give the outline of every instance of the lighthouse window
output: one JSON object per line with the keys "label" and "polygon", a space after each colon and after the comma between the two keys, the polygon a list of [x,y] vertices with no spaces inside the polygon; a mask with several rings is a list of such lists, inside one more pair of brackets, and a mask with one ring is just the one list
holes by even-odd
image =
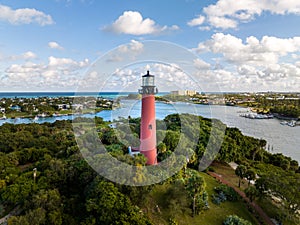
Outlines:
{"label": "lighthouse window", "polygon": [[148,129],[152,130],[152,124],[149,124],[149,125]]}

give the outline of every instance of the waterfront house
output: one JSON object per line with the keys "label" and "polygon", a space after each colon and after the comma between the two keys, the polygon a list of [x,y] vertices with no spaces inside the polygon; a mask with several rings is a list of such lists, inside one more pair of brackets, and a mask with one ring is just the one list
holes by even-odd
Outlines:
{"label": "waterfront house", "polygon": [[66,110],[70,109],[70,105],[68,104],[58,104],[57,106],[59,110]]}
{"label": "waterfront house", "polygon": [[14,105],[10,107],[11,110],[19,112],[21,111],[21,107],[17,105]]}

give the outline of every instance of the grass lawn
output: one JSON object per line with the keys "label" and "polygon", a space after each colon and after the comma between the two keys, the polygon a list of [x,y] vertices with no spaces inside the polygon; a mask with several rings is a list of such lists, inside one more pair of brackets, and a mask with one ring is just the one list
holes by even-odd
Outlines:
{"label": "grass lawn", "polygon": [[186,192],[181,184],[175,184],[157,185],[147,197],[143,208],[142,207],[153,223],[157,225],[162,224],[168,224],[168,219],[173,218],[181,225],[221,225],[227,216],[235,214],[242,218],[250,221],[253,225],[258,224],[252,214],[248,211],[246,206],[242,200],[239,200],[235,202],[231,202],[227,201],[218,205],[211,202],[210,197],[214,192],[213,188],[219,185],[219,184],[216,180],[205,173],[201,173],[205,180],[206,184],[206,190],[209,196],[209,205],[210,209],[204,211],[199,215],[192,217],[192,212],[189,207],[189,203]]}
{"label": "grass lawn", "polygon": [[[228,164],[216,162],[213,162],[210,167],[214,169],[214,170],[217,174],[221,174],[224,179],[228,181],[232,184],[238,187],[239,178],[235,174],[235,172]],[[241,185],[240,189],[243,190],[245,190],[248,186],[248,182],[246,179],[242,179],[244,180],[241,180]]]}
{"label": "grass lawn", "polygon": [[29,116],[29,113],[23,112],[12,111],[12,112],[6,114],[6,117],[9,118],[13,118],[24,117]]}

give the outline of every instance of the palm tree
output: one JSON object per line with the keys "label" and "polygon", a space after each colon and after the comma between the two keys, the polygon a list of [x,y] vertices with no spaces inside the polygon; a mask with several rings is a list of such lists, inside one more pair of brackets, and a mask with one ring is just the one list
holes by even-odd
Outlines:
{"label": "palm tree", "polygon": [[240,165],[236,168],[235,173],[239,178],[239,183],[238,185],[240,189],[241,178],[242,180],[245,176],[247,170],[246,166],[242,165]]}

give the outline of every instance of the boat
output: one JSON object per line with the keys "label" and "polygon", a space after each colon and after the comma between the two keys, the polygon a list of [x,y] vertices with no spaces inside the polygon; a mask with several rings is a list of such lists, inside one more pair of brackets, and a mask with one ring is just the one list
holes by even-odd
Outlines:
{"label": "boat", "polygon": [[282,125],[286,125],[291,127],[295,127],[296,125],[296,120],[292,120],[290,121],[281,121],[280,124]]}
{"label": "boat", "polygon": [[283,125],[287,125],[288,123],[288,121],[281,121],[280,124]]}
{"label": "boat", "polygon": [[287,125],[291,127],[295,127],[296,126],[296,122],[297,121],[293,120],[289,122],[288,123]]}
{"label": "boat", "polygon": [[245,114],[240,114],[241,117],[249,118],[250,119],[270,119],[274,118],[274,116],[270,114],[265,114],[249,113],[243,113]]}
{"label": "boat", "polygon": [[37,121],[39,118],[40,117],[36,116],[32,119],[35,121]]}

